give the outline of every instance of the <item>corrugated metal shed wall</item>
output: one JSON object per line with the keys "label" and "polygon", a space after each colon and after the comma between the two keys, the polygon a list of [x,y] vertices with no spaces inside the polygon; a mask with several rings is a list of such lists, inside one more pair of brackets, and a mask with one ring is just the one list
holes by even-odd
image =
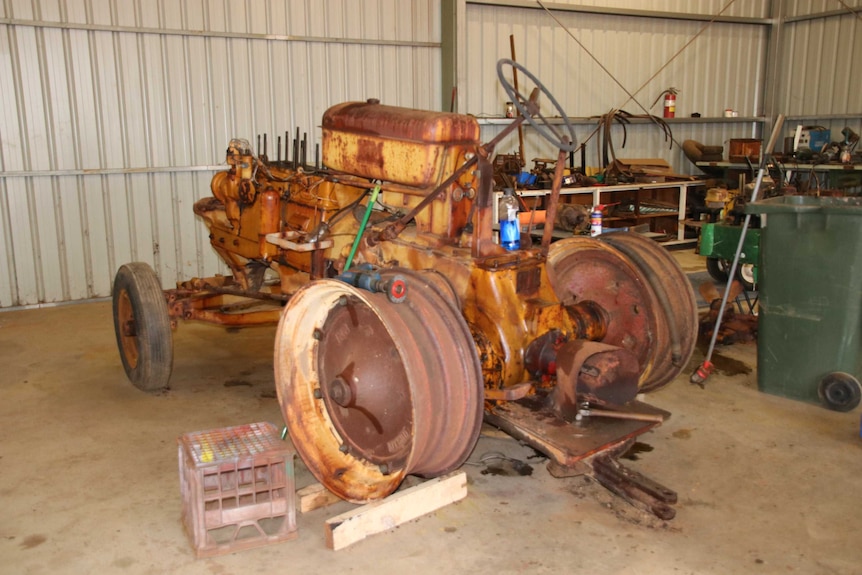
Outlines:
{"label": "corrugated metal shed wall", "polygon": [[[796,1],[788,3],[786,16],[791,17],[834,12],[840,12],[828,17],[790,21],[785,25],[785,39],[781,59],[782,96],[778,107],[788,115],[789,127],[799,124],[816,124],[831,128],[833,140],[839,141],[843,138],[840,133],[845,125],[862,134],[862,83],[862,18],[842,10],[844,6],[834,0]],[[861,13],[862,0],[841,0]],[[823,116],[855,114],[856,118],[824,119]]]}
{"label": "corrugated metal shed wall", "polygon": [[800,16],[820,15],[829,12],[847,12],[847,7],[857,10],[862,7],[862,3],[858,0],[783,0],[785,11],[784,17],[789,18]]}
{"label": "corrugated metal shed wall", "polygon": [[[692,14],[717,14],[721,12],[723,16],[754,18],[763,18],[768,16],[770,0],[622,0],[555,0],[543,2],[546,6],[565,5],[600,8],[611,10],[627,10]],[[803,3],[809,0],[795,0]],[[835,2],[835,0],[818,0],[823,1]]]}
{"label": "corrugated metal shed wall", "polygon": [[166,287],[181,279],[224,271],[207,242],[204,226],[193,216],[192,203],[208,194],[209,181],[229,139],[301,128],[316,143],[321,115],[328,106],[341,101],[379,97],[384,103],[430,109],[440,109],[440,0],[287,0],[6,0],[0,4],[0,192],[0,307],[108,296],[116,267],[132,260],[152,263]]}
{"label": "corrugated metal shed wall", "polygon": [[[676,117],[688,117],[693,111],[712,118],[721,117],[727,107],[736,110],[741,118],[762,114],[761,87],[764,81],[767,32],[764,25],[737,23],[713,23],[554,11],[561,27],[544,10],[467,4],[467,76],[471,82],[466,94],[465,110],[479,114],[501,115],[506,96],[494,73],[494,62],[510,56],[509,35],[514,34],[518,61],[540,78],[570,116],[583,117],[599,115],[617,107],[638,115],[644,113],[590,56],[587,50],[631,93],[643,87],[636,95],[642,106],[661,116],[661,103],[649,108],[663,90],[672,86],[679,89]],[[677,147],[670,151],[661,130],[651,125],[630,126],[626,147],[616,153],[626,158],[663,157],[679,170],[698,173]],[[672,124],[675,141],[693,139],[708,144],[721,144],[732,138],[756,136],[760,125],[755,122]],[[709,7],[716,13],[727,3],[669,1],[650,4],[648,9],[707,13]],[[766,15],[766,2],[736,2],[725,15],[761,18]],[[539,140],[532,129],[526,132],[526,157],[557,157],[552,147]],[[652,76],[706,26],[706,30],[667,67],[651,80]],[[575,126],[579,141],[587,139],[594,130],[594,123]],[[588,165],[598,165],[595,138],[588,143]],[[614,2],[616,8],[643,8],[643,2]],[[518,141],[512,137],[499,146],[500,152],[516,148]],[[484,131],[490,136],[500,128],[488,125]],[[571,32],[586,48],[582,48],[567,33]]]}
{"label": "corrugated metal shed wall", "polygon": [[[322,110],[335,102],[376,96],[386,103],[440,110],[440,0],[33,0],[1,0],[0,5],[0,192],[0,307],[106,296],[117,265],[134,259],[153,263],[167,287],[177,280],[224,271],[191,211],[192,203],[208,193],[209,180],[229,139],[303,128],[315,142]],[[493,72],[496,60],[509,55],[508,34],[515,34],[518,59],[545,82],[570,116],[589,116],[623,105],[627,97],[569,36],[541,10],[466,4],[463,43],[466,85],[459,87],[460,111],[499,116],[505,99]],[[637,95],[646,107],[669,85],[680,89],[677,117],[696,112],[712,118],[731,106],[742,116],[760,115],[767,28],[741,23],[715,23]],[[793,21],[786,24],[778,110],[793,116],[858,113],[862,107],[854,82],[862,73],[862,39],[858,17],[836,16],[823,19]],[[559,19],[631,91],[641,86],[704,26],[703,22],[558,12]],[[758,122],[673,124],[676,141],[690,138],[709,144],[758,135]],[[670,151],[653,126],[633,126],[623,157],[663,156],[681,171],[695,171],[677,150]],[[726,0],[655,0],[648,10],[715,15],[727,5]],[[842,9],[834,0],[787,0],[785,14],[792,17]],[[767,18],[769,0],[734,1],[724,15],[747,18]],[[641,0],[567,0],[575,5],[644,10]],[[555,151],[527,130],[527,157],[555,155]],[[858,120],[828,121],[836,134],[846,124],[862,133]],[[577,125],[578,139],[586,139],[593,127]],[[499,146],[501,152],[517,147],[512,139]],[[486,139],[500,128],[484,126]],[[858,9],[862,0],[843,0]]]}

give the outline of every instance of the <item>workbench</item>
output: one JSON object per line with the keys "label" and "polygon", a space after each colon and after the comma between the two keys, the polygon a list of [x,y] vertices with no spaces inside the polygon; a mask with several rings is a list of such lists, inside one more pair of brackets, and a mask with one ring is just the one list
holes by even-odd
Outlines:
{"label": "workbench", "polygon": [[[606,217],[603,221],[610,222],[620,219],[642,221],[657,217],[677,217],[677,228],[676,239],[664,243],[675,244],[690,241],[685,239],[685,224],[687,205],[687,195],[690,188],[704,187],[706,182],[702,180],[623,184],[621,185],[602,185],[582,187],[565,187],[561,189],[561,196],[568,195],[583,195],[587,194],[591,196],[591,206],[614,203],[613,194],[619,192],[635,192],[638,198],[644,191],[665,190],[673,190],[677,192],[677,210],[673,212],[649,213],[639,213],[636,202],[634,213],[621,217]],[[537,197],[542,197],[550,195],[551,189],[530,190],[526,189],[517,191],[522,198]],[[499,200],[503,193],[498,191],[495,195],[493,214],[495,222],[499,221]],[[609,228],[615,226],[607,224]]]}
{"label": "workbench", "polygon": [[[776,162],[777,166],[785,173],[791,172],[804,174],[813,173],[828,174],[831,180],[834,176],[845,174],[853,174],[858,178],[857,182],[862,182],[862,163],[851,164],[833,163],[821,163],[817,164],[805,163],[793,162]],[[724,169],[725,178],[729,178],[728,173],[747,173],[753,176],[753,172],[758,169],[758,163],[723,162],[695,162],[699,168]],[[854,183],[849,187],[858,187],[860,183]],[[833,186],[828,187],[847,187],[845,186]],[[736,180],[736,176],[730,179]]]}

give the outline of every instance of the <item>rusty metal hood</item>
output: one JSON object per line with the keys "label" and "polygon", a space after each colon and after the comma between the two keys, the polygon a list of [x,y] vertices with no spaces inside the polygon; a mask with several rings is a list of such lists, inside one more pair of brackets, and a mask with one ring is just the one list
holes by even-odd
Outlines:
{"label": "rusty metal hood", "polygon": [[417,110],[379,104],[377,100],[370,100],[366,102],[349,102],[336,105],[328,109],[324,114],[322,124],[323,129],[378,137],[384,139],[393,139],[421,143],[440,144],[444,143],[459,144],[469,143],[478,144],[480,136],[479,125],[474,117],[460,114]]}

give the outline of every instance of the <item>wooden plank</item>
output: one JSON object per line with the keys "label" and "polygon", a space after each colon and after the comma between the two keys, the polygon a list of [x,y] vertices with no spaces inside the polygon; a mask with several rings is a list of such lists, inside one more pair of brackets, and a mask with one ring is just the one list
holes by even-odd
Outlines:
{"label": "wooden plank", "polygon": [[369,536],[390,530],[402,524],[462,499],[467,496],[467,481],[465,472],[459,471],[442,477],[436,478],[392,495],[385,499],[367,504],[357,509],[350,511],[327,520],[325,526],[327,547],[333,550],[339,550],[362,540]]}
{"label": "wooden plank", "polygon": [[338,502],[342,500],[319,483],[316,483],[298,490],[296,494],[299,501],[299,509],[300,513],[306,513],[316,509],[328,506]]}

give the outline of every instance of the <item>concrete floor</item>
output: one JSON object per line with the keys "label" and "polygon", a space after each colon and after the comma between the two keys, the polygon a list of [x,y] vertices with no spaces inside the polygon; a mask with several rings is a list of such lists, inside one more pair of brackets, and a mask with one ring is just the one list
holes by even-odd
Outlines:
{"label": "concrete floor", "polygon": [[[0,573],[273,573],[447,573],[744,574],[757,573],[862,574],[862,514],[858,507],[862,459],[859,412],[840,413],[757,392],[755,372],[730,374],[756,365],[754,345],[735,345],[718,350],[725,366],[701,389],[688,383],[689,369],[675,382],[646,400],[674,414],[663,426],[643,436],[639,459],[625,463],[678,491],[677,517],[668,523],[646,516],[584,478],[553,479],[529,449],[488,427],[470,459],[495,450],[531,463],[532,476],[482,474],[484,465],[466,465],[470,495],[459,503],[336,553],[325,548],[323,521],[353,507],[346,503],[298,516],[298,540],[212,559],[196,560],[181,524],[175,438],[186,432],[264,420],[283,422],[274,391],[271,356],[274,328],[257,328],[234,333],[204,325],[183,324],[175,335],[175,360],[171,392],[154,396],[140,393],[127,382],[115,348],[109,302],[0,313],[0,423]],[[297,486],[313,482],[298,463]],[[691,369],[703,359],[697,351]]]}

